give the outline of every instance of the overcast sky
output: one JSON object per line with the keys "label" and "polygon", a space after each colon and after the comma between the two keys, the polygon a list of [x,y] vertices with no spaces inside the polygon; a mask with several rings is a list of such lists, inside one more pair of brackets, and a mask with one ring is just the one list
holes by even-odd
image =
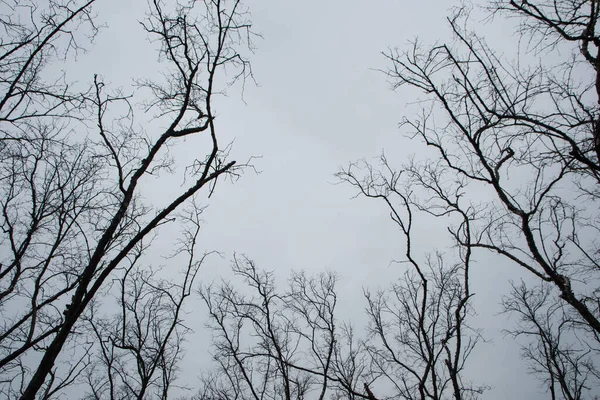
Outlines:
{"label": "overcast sky", "polygon": [[[297,1],[255,0],[246,3],[250,8],[255,29],[263,38],[255,41],[256,53],[251,57],[257,85],[247,84],[242,98],[238,87],[231,89],[228,97],[217,99],[218,125],[223,142],[234,140],[233,159],[244,161],[251,156],[263,156],[254,162],[259,174],[248,171],[236,184],[220,183],[205,214],[202,248],[224,252],[225,260],[215,259],[205,267],[203,278],[210,280],[224,274],[234,252],[244,253],[261,268],[274,271],[283,280],[292,269],[316,272],[330,269],[340,274],[341,316],[348,318],[366,305],[361,296],[363,287],[375,287],[400,277],[403,267],[390,262],[403,254],[402,241],[383,204],[363,199],[351,199],[355,193],[351,187],[337,184],[333,174],[341,167],[361,157],[371,161],[384,150],[392,163],[398,165],[411,154],[422,151],[422,146],[405,138],[397,123],[416,109],[407,103],[415,102],[414,92],[393,92],[380,69],[387,67],[381,52],[391,47],[402,47],[417,36],[427,43],[450,40],[445,18],[456,2],[436,0],[378,0],[372,1],[312,0]],[[473,275],[475,302],[479,314],[474,324],[482,329],[488,343],[481,343],[470,360],[468,378],[493,387],[484,397],[490,399],[545,398],[518,358],[519,349],[512,340],[504,338],[500,331],[507,318],[498,315],[500,295],[506,293],[508,278],[519,279],[520,270],[489,255],[479,254]],[[99,18],[108,26],[98,35],[94,50],[78,58],[77,65],[78,80],[89,81],[95,72],[103,75],[108,82],[128,90],[132,78],[152,76],[155,56],[138,23],[144,11],[141,1],[101,0],[97,8]],[[198,301],[194,307],[192,325],[197,331],[188,343],[194,357],[185,359],[186,383],[193,386],[198,369],[198,355],[209,348],[201,328],[204,310]],[[492,43],[510,50],[514,39],[511,26],[497,22],[480,25],[489,30]],[[443,227],[432,225],[419,226],[419,234],[433,245],[446,234]],[[164,187],[149,187],[146,197],[159,200]]]}

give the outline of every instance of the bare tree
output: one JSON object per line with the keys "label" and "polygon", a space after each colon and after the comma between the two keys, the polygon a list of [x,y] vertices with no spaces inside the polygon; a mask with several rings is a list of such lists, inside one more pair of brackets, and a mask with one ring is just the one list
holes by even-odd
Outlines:
{"label": "bare tree", "polygon": [[567,399],[571,400],[591,398],[599,383],[600,375],[595,363],[598,356],[598,349],[584,337],[580,337],[578,322],[567,309],[565,303],[552,293],[555,289],[547,283],[543,283],[533,289],[522,283],[513,287],[512,291],[503,301],[504,311],[517,317],[517,325],[507,330],[508,334],[515,338],[525,338],[525,343],[522,349],[522,357],[529,362],[530,369],[545,385],[552,399]]}
{"label": "bare tree", "polygon": [[208,381],[209,385],[202,390],[198,398],[205,399],[213,398],[294,399],[307,398],[309,393],[316,391],[319,399],[324,399],[329,387],[328,378],[333,365],[336,333],[334,314],[336,304],[335,275],[323,274],[312,280],[301,274],[292,275],[288,293],[277,293],[272,273],[258,271],[251,259],[235,257],[233,272],[254,292],[249,296],[235,289],[229,282],[218,287],[210,286],[202,290],[201,295],[208,307],[210,318],[209,327],[213,332],[213,356],[218,366],[219,379]]}
{"label": "bare tree", "polygon": [[[451,235],[464,252],[490,251],[523,268],[543,283],[552,285],[555,289],[518,289],[507,308],[525,320],[529,328],[513,331],[520,336],[534,328],[536,342],[527,344],[524,353],[536,373],[545,370],[551,393],[557,398],[580,398],[596,367],[588,364],[598,356],[580,356],[597,347],[600,332],[599,293],[600,263],[597,236],[600,216],[598,212],[600,91],[599,61],[600,38],[597,31],[600,4],[596,1],[497,1],[488,3],[493,16],[509,15],[518,19],[521,40],[517,45],[516,63],[495,53],[478,34],[467,29],[468,10],[461,8],[448,21],[454,36],[453,43],[425,47],[416,40],[407,51],[392,50],[385,54],[390,66],[386,72],[394,88],[409,86],[424,94],[420,116],[402,121],[411,138],[421,140],[435,155],[421,163],[410,163],[405,169],[420,189],[439,197],[440,192],[456,193],[455,210],[464,216],[463,232],[450,228]],[[435,213],[436,205],[420,199],[417,206],[424,211]],[[433,175],[440,177],[432,184],[426,178]]]}
{"label": "bare tree", "polygon": [[378,400],[369,386],[374,381],[370,365],[370,361],[365,342],[363,337],[357,335],[356,330],[351,323],[344,323],[339,326],[338,331],[339,335],[336,341],[336,345],[334,351],[334,373],[330,378],[331,384],[335,389],[332,394],[332,398],[341,400],[345,399],[356,400],[361,399]]}
{"label": "bare tree", "polygon": [[[465,399],[476,398],[485,388],[473,386],[463,378],[462,373],[468,358],[479,338],[478,333],[470,329],[467,320],[473,311],[470,304],[469,272],[471,264],[471,252],[469,247],[457,249],[458,261],[450,265],[447,260],[451,255],[439,253],[426,255],[423,260],[414,250],[414,240],[415,212],[422,211],[438,216],[458,216],[458,228],[453,232],[465,242],[470,242],[469,217],[460,208],[460,191],[448,193],[439,185],[444,177],[437,175],[435,169],[429,169],[427,174],[418,174],[415,165],[401,172],[396,172],[382,155],[380,170],[365,162],[355,163],[337,174],[338,178],[358,189],[360,195],[381,200],[389,209],[391,218],[403,236],[405,257],[402,264],[409,266],[397,283],[373,293],[370,289],[365,291],[369,323],[366,347],[371,360],[371,374],[387,383],[393,390],[388,398],[417,399]],[[429,187],[433,194],[426,209],[421,207],[414,201],[412,187],[415,183]],[[402,179],[407,174],[407,180]]]}
{"label": "bare tree", "polygon": [[90,399],[167,399],[177,377],[177,364],[182,356],[182,343],[189,330],[183,322],[184,304],[191,294],[198,271],[208,254],[198,255],[196,247],[200,230],[200,208],[193,207],[182,217],[188,225],[171,259],[175,261],[184,258],[185,265],[181,278],[176,279],[157,276],[157,271],[138,265],[138,258],[121,272],[121,276],[113,278],[110,286],[115,286],[115,313],[99,316],[94,313],[108,307],[91,307],[84,317],[90,325],[96,340],[96,357],[91,367],[86,369],[85,377]]}
{"label": "bare tree", "polygon": [[[9,398],[51,397],[79,378],[90,363],[89,352],[80,353],[90,338],[83,315],[99,304],[97,295],[105,292],[113,277],[128,285],[132,276],[137,290],[121,304],[129,304],[141,295],[161,299],[153,313],[159,313],[167,294],[149,274],[136,268],[137,259],[146,252],[149,239],[160,226],[172,220],[172,214],[203,188],[212,191],[218,177],[236,176],[242,166],[227,159],[228,148],[219,144],[212,99],[226,85],[251,75],[250,65],[239,51],[250,44],[250,25],[247,13],[239,1],[218,1],[186,2],[169,7],[158,0],[151,1],[147,19],[141,26],[159,43],[163,80],[140,80],[140,90],[132,96],[110,91],[97,75],[89,89],[75,91],[63,77],[47,82],[45,68],[58,58],[68,57],[96,33],[90,1],[64,0],[40,4],[36,1],[7,3],[11,8],[0,20],[0,92],[0,187],[2,259],[0,263],[0,376],[0,393]],[[169,148],[193,135],[206,135],[201,155],[180,175],[187,186],[161,206],[144,203],[140,196],[142,184],[149,177],[172,176],[181,171],[169,157]],[[136,128],[136,121],[155,117],[154,126],[165,126],[159,133]],[[147,385],[153,368],[165,371],[167,360],[152,359],[154,364],[143,371]],[[82,361],[72,368],[60,361],[71,352]],[[134,98],[147,94],[143,115],[137,114]],[[111,344],[127,346],[127,338],[122,337]],[[178,335],[158,338],[168,345]],[[219,83],[221,71],[228,73],[227,82]],[[127,310],[134,314],[141,311],[134,307]],[[130,269],[130,277],[121,274]]]}

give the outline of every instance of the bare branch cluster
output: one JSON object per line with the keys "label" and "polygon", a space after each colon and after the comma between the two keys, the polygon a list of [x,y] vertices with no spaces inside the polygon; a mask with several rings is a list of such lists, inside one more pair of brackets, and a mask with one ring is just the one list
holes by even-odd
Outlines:
{"label": "bare branch cluster", "polygon": [[216,375],[207,377],[203,388],[198,395],[198,399],[215,399],[252,398],[285,399],[306,398],[310,394],[321,399],[326,399],[332,381],[338,380],[334,366],[338,358],[338,328],[335,313],[337,298],[335,290],[336,276],[327,272],[311,279],[303,274],[293,274],[286,292],[277,292],[273,274],[258,270],[252,260],[237,256],[232,267],[234,272],[252,292],[247,295],[237,290],[229,283],[203,288],[201,295],[209,310],[209,327],[213,333],[213,356],[218,366]]}
{"label": "bare branch cluster", "polygon": [[293,273],[284,292],[276,290],[274,274],[256,269],[254,262],[244,257],[237,257],[233,264],[233,272],[244,281],[246,289],[237,289],[229,282],[206,287],[200,292],[209,310],[209,328],[213,334],[213,355],[217,368],[204,375],[203,386],[195,398],[202,399],[268,398],[273,399],[313,398],[360,399],[402,398],[419,399],[476,398],[485,388],[475,387],[464,381],[461,375],[468,357],[479,337],[464,321],[472,311],[468,303],[469,295],[459,278],[464,275],[464,263],[447,268],[440,257],[427,260],[422,266],[418,264],[397,283],[377,293],[365,292],[368,305],[366,310],[370,323],[366,337],[357,337],[352,326],[338,321],[336,314],[337,297],[335,286],[337,279],[331,272],[310,278],[303,274]]}

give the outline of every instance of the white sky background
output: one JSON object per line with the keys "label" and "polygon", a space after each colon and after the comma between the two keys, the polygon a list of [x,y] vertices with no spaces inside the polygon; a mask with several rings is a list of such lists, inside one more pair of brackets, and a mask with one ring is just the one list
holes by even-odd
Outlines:
{"label": "white sky background", "polygon": [[[397,125],[403,116],[417,110],[406,105],[415,100],[407,89],[392,93],[383,74],[374,70],[388,66],[380,52],[396,45],[401,48],[417,35],[426,43],[449,40],[450,36],[445,19],[455,2],[436,0],[380,0],[372,1],[312,0],[296,1],[248,0],[255,29],[264,39],[256,41],[257,52],[251,57],[258,86],[247,83],[242,103],[239,87],[231,89],[228,97],[217,99],[217,124],[222,144],[235,139],[232,159],[242,162],[253,156],[262,156],[255,163],[260,175],[248,171],[237,183],[220,182],[210,204],[204,215],[206,223],[202,236],[201,249],[222,251],[226,259],[213,258],[202,271],[202,278],[208,281],[227,274],[233,252],[246,254],[261,268],[274,271],[284,281],[291,269],[317,272],[329,269],[339,273],[340,315],[344,319],[352,317],[359,328],[364,318],[360,312],[365,306],[362,294],[363,287],[375,288],[402,276],[403,266],[389,263],[403,255],[402,240],[383,205],[372,200],[350,198],[356,193],[348,185],[333,185],[338,168],[362,157],[372,161],[384,149],[392,164],[398,165],[410,154],[422,151],[423,146],[405,138]],[[479,384],[492,385],[485,399],[546,398],[518,357],[519,350],[512,340],[500,334],[507,317],[498,316],[500,295],[507,292],[509,278],[519,279],[521,273],[517,268],[489,255],[477,254],[472,289],[479,315],[473,324],[482,328],[488,343],[480,343],[469,363],[469,377]],[[89,53],[80,56],[70,77],[85,82],[92,81],[94,72],[103,75],[107,83],[130,91],[131,78],[150,77],[156,72],[156,56],[137,21],[143,17],[146,2],[129,0],[100,0],[96,8],[100,19],[109,26],[101,31]],[[202,329],[205,311],[200,302],[193,300],[190,324],[197,331],[189,337],[182,377],[187,385],[194,386],[199,369],[207,366],[208,337]],[[512,25],[499,21],[484,25],[492,43],[510,50],[517,39],[512,33]],[[424,243],[434,244],[446,234],[443,227],[432,225],[418,226]],[[145,198],[158,202],[170,188],[162,185],[149,187]],[[157,251],[168,250],[166,237],[159,237],[155,243]],[[186,146],[182,156],[193,157],[194,146]],[[177,189],[182,182],[172,182]]]}

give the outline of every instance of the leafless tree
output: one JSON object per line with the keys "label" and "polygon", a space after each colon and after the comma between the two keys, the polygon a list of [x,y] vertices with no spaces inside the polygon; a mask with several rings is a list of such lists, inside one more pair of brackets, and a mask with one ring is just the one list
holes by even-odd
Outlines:
{"label": "leafless tree", "polygon": [[[331,369],[335,344],[335,327],[334,312],[336,304],[335,277],[330,274],[323,274],[313,281],[300,274],[292,276],[288,293],[277,293],[272,273],[259,271],[250,259],[236,257],[232,269],[252,291],[252,295],[246,295],[235,289],[229,282],[217,287],[209,286],[200,293],[209,309],[210,321],[208,325],[213,332],[213,356],[219,367],[220,380],[212,384],[200,398],[244,398],[297,399],[306,398],[309,392],[318,390],[320,399],[324,399],[328,386],[328,374]],[[304,369],[294,368],[290,364],[305,365]],[[312,370],[320,372],[320,379],[311,374]],[[221,394],[216,396],[217,387]]]}
{"label": "leafless tree", "polygon": [[217,366],[216,370],[205,376],[202,388],[195,398],[202,399],[230,399],[241,398],[264,399],[327,399],[370,399],[363,387],[369,377],[369,365],[363,345],[354,335],[352,326],[338,322],[335,316],[337,301],[335,286],[337,279],[333,273],[323,273],[311,278],[302,273],[292,273],[287,291],[276,291],[274,274],[258,270],[253,261],[243,257],[236,257],[233,266],[234,273],[244,281],[248,294],[243,288],[237,289],[229,281],[217,286],[208,286],[202,290],[201,295],[208,307],[210,317],[208,327],[213,331],[213,356]]}
{"label": "leafless tree", "polygon": [[[489,47],[481,36],[468,29],[468,11],[461,7],[448,21],[454,36],[454,42],[428,47],[415,40],[407,51],[392,50],[385,54],[390,66],[386,72],[394,88],[408,86],[422,93],[420,116],[404,120],[403,127],[410,130],[409,137],[419,140],[432,150],[433,157],[423,156],[424,163],[412,162],[405,169],[420,189],[439,197],[439,192],[456,193],[455,210],[464,216],[463,233],[450,227],[451,235],[464,252],[490,251],[523,268],[552,289],[519,289],[514,292],[507,308],[525,320],[527,327],[513,332],[535,332],[537,342],[527,344],[524,353],[536,373],[544,369],[551,394],[557,398],[579,398],[596,370],[597,354],[582,356],[597,347],[600,330],[599,292],[600,264],[597,236],[599,226],[600,140],[600,65],[599,61],[600,39],[597,32],[600,3],[594,0],[518,1],[499,0],[488,3],[493,17],[515,17],[522,37],[516,45],[516,61],[508,60]],[[418,208],[429,212],[436,211],[428,201],[418,200]],[[424,178],[438,176],[433,185]]]}
{"label": "leafless tree", "polygon": [[176,262],[183,258],[185,263],[181,278],[159,277],[157,271],[140,266],[137,261],[123,269],[120,276],[112,279],[112,286],[116,286],[114,308],[119,311],[99,316],[94,314],[108,307],[92,307],[84,317],[91,326],[96,342],[95,349],[97,353],[91,367],[84,372],[89,399],[167,399],[177,376],[177,364],[183,355],[182,343],[189,330],[183,322],[184,304],[192,293],[196,276],[207,254],[198,255],[196,248],[201,225],[199,217],[201,209],[194,207],[181,217],[187,222],[187,227],[171,259]]}
{"label": "leafless tree", "polygon": [[[77,90],[62,77],[50,80],[47,66],[57,59],[70,57],[97,33],[91,1],[59,0],[43,3],[31,0],[8,2],[0,21],[0,204],[1,208],[0,313],[0,395],[27,400],[52,397],[76,380],[94,363],[91,358],[91,338],[85,316],[99,305],[98,294],[105,293],[113,278],[134,286],[134,292],[120,299],[129,316],[142,310],[129,305],[146,296],[159,300],[157,305],[145,304],[158,316],[164,307],[177,310],[178,300],[167,306],[167,294],[151,274],[137,268],[137,260],[143,255],[152,235],[164,224],[173,220],[173,213],[204,188],[210,193],[219,177],[236,176],[242,166],[227,159],[228,148],[219,144],[212,98],[235,80],[251,77],[250,64],[240,51],[248,48],[251,32],[247,13],[239,1],[191,1],[169,6],[158,0],[149,1],[149,12],[142,26],[159,45],[159,59],[163,74],[161,80],[139,80],[139,90],[129,96],[109,89],[98,75],[87,89]],[[178,174],[187,186],[162,205],[145,203],[140,196],[144,181],[161,176],[173,178]],[[184,170],[169,158],[169,148],[194,135],[206,136],[195,162]],[[120,342],[116,336],[110,346],[127,347],[132,327],[124,323]],[[144,377],[149,379],[152,368],[165,370],[173,360],[153,359],[153,366],[145,365]],[[162,331],[164,344],[170,346],[177,337]],[[152,129],[137,128],[138,123],[152,119]],[[136,103],[144,103],[143,113],[138,113]],[[105,334],[97,321],[98,334]],[[182,293],[190,289],[184,283]]]}
{"label": "leafless tree", "polygon": [[599,384],[600,375],[595,362],[598,356],[598,349],[580,334],[579,322],[571,316],[565,303],[552,293],[555,289],[547,283],[543,283],[533,289],[523,283],[513,286],[512,292],[503,301],[504,311],[517,317],[517,325],[507,330],[507,333],[516,338],[523,338],[525,342],[522,351],[523,358],[529,362],[530,369],[544,384],[552,399],[567,399],[571,400],[591,398]]}
{"label": "leafless tree", "polygon": [[[382,155],[379,169],[365,162],[355,163],[337,174],[338,178],[358,189],[360,195],[381,200],[389,210],[392,221],[396,224],[403,237],[405,258],[401,264],[409,266],[403,272],[399,281],[374,293],[367,289],[365,293],[368,302],[367,313],[370,320],[366,347],[371,360],[371,375],[386,382],[393,390],[388,398],[411,399],[465,399],[476,398],[485,388],[473,386],[463,378],[462,373],[468,358],[479,338],[478,333],[470,329],[467,320],[472,313],[470,302],[469,272],[471,264],[471,252],[469,246],[457,249],[457,261],[448,266],[450,255],[439,253],[420,256],[415,250],[414,240],[415,212],[422,211],[438,216],[458,216],[458,228],[453,233],[466,242],[470,242],[469,217],[460,207],[460,191],[447,193],[439,184],[444,177],[437,175],[435,169],[427,169],[428,174],[418,174],[415,166],[402,172],[396,172]],[[421,207],[413,199],[412,187],[415,183],[429,187],[433,193],[426,209]],[[407,180],[401,179],[408,174]]]}

